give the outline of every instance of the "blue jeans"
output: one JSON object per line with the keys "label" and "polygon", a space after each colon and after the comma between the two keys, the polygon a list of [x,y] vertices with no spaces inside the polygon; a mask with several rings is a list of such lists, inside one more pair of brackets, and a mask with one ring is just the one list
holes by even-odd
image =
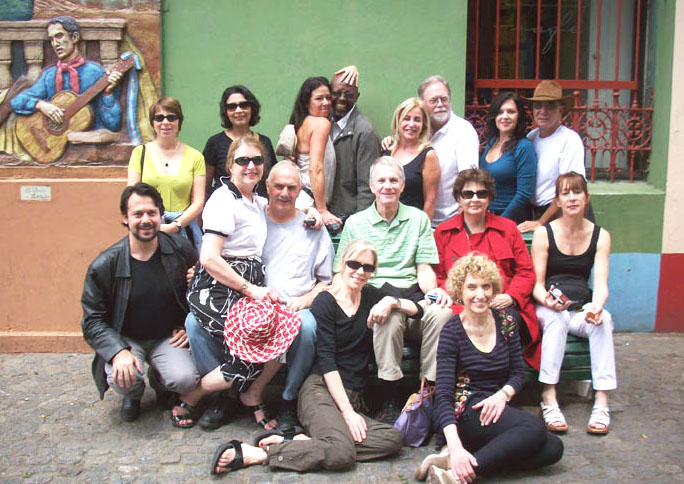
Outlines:
{"label": "blue jeans", "polygon": [[[309,309],[299,310],[301,325],[300,331],[290,347],[287,356],[288,371],[282,396],[283,400],[292,400],[296,399],[300,387],[310,372],[315,358],[316,350],[316,321]],[[223,343],[216,340],[206,331],[200,327],[194,315],[190,312],[186,317],[185,326],[190,343],[192,359],[200,375],[203,376],[219,366],[223,361]]]}

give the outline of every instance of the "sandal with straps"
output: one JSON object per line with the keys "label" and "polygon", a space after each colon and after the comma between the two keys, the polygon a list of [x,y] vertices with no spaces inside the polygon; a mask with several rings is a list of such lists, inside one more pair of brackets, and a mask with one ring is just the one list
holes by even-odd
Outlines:
{"label": "sandal with straps", "polygon": [[556,433],[562,433],[567,432],[568,426],[564,416],[558,404],[554,405],[544,405],[543,402],[540,402],[541,413],[547,430]]}
{"label": "sandal with straps", "polygon": [[[259,403],[255,405],[243,405],[250,411],[254,414],[258,411],[262,411],[264,416],[263,418],[256,422],[260,426],[267,431],[266,426],[273,420],[277,420],[274,418],[270,418],[264,403]],[[275,429],[279,428],[277,422]]]}
{"label": "sandal with straps", "polygon": [[[186,429],[193,427],[196,423],[198,416],[199,416],[196,407],[190,405],[182,401],[175,404],[171,411],[171,416],[172,424],[176,427]],[[181,415],[173,415],[173,409],[177,407],[186,410],[186,413]],[[189,423],[180,423],[184,421],[189,421]]]}
{"label": "sandal with straps", "polygon": [[242,447],[242,442],[235,440],[218,445],[211,462],[211,467],[210,471],[211,475],[223,474],[224,472],[217,472],[218,463],[223,453],[231,448],[235,450],[235,454],[234,458],[225,468],[229,470],[225,471],[229,472],[241,469],[245,467],[244,463]]}
{"label": "sandal with straps", "polygon": [[256,435],[254,442],[255,447],[261,447],[260,442],[265,439],[271,436],[276,435],[284,437],[282,442],[288,442],[293,441],[296,435],[305,434],[305,431],[303,427],[296,425],[290,426],[283,429],[278,428],[264,431]]}
{"label": "sandal with straps", "polygon": [[587,432],[591,434],[600,435],[604,435],[609,432],[610,422],[610,412],[609,408],[595,405],[592,410],[587,427]]}

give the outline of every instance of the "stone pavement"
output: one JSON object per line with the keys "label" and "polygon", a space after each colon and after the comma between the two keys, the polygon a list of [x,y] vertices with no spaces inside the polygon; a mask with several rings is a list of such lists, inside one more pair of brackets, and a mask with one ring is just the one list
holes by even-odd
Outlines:
{"label": "stone pavement", "polygon": [[[250,439],[257,428],[245,413],[231,424],[214,432],[205,432],[198,428],[183,430],[172,427],[168,411],[162,412],[155,408],[154,393],[148,390],[143,401],[143,414],[136,423],[121,423],[118,414],[120,398],[110,392],[100,401],[90,375],[90,354],[2,354],[0,358],[0,483],[155,483],[159,482],[302,483],[411,483],[417,464],[432,448],[412,449],[405,447],[397,458],[388,461],[360,464],[352,472],[299,474],[286,472],[272,472],[260,466],[212,479],[208,474],[209,461],[217,444],[229,439]],[[615,483],[619,482],[664,483],[684,482],[684,334],[618,334],[616,340],[619,387],[612,399],[613,429],[607,437],[588,436],[584,430],[592,401],[573,395],[571,386],[562,389],[562,401],[571,429],[564,437],[565,455],[557,465],[532,473],[521,473],[478,480],[489,483]],[[514,403],[534,413],[538,395],[538,387],[530,384]]]}

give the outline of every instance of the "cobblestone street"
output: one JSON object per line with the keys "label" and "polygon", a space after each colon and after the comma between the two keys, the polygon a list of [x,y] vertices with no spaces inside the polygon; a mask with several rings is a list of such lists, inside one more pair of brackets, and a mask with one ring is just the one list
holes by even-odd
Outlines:
{"label": "cobblestone street", "polygon": [[[257,428],[248,415],[243,413],[229,425],[214,432],[203,432],[199,427],[183,430],[172,427],[168,412],[156,409],[153,392],[148,389],[143,400],[143,413],[136,423],[122,423],[119,417],[120,398],[110,391],[100,402],[90,374],[91,354],[1,354],[0,359],[0,401],[3,409],[0,415],[0,483],[171,483],[175,482],[288,483],[410,483],[417,464],[433,447],[414,449],[405,447],[397,458],[388,461],[360,464],[353,472],[300,474],[272,471],[259,466],[211,479],[208,472],[210,458],[219,443],[233,438],[251,440]],[[565,455],[559,464],[535,473],[515,474],[480,480],[489,483],[616,483],[620,482],[663,483],[683,482],[684,428],[684,334],[618,334],[616,340],[619,388],[612,396],[612,430],[607,437],[590,436],[584,432],[592,401],[575,395],[571,385],[562,387],[562,402],[571,429],[564,437]],[[513,403],[535,413],[539,388],[529,385]]]}

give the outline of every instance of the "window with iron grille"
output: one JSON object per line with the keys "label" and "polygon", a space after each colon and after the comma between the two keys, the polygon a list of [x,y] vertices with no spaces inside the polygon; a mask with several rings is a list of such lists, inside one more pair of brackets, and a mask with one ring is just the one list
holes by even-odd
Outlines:
{"label": "window with iron grille", "polygon": [[586,147],[587,176],[591,179],[627,180],[646,179],[651,146],[653,90],[647,83],[647,42],[649,19],[649,0],[468,0],[468,18],[466,116],[476,128],[484,147],[485,117],[490,100],[501,91],[512,90],[529,97],[540,79],[554,79],[573,97],[573,107],[564,114],[563,123],[580,134]]}

